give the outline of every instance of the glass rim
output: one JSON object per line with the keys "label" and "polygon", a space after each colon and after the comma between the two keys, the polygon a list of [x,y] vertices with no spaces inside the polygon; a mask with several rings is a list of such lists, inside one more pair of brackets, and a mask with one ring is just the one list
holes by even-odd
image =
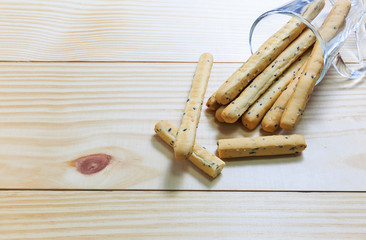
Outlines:
{"label": "glass rim", "polygon": [[302,22],[313,32],[320,44],[323,52],[323,68],[321,73],[316,83],[316,85],[321,82],[327,71],[328,66],[327,65],[328,57],[326,44],[320,35],[317,29],[307,20],[301,15],[295,12],[291,11],[282,10],[274,9],[276,10],[271,10],[266,12],[262,14],[255,20],[250,29],[249,36],[249,45],[251,53],[252,55],[253,53],[252,39],[254,31],[259,22],[265,18],[275,14],[286,15],[291,17],[295,17],[299,19]]}

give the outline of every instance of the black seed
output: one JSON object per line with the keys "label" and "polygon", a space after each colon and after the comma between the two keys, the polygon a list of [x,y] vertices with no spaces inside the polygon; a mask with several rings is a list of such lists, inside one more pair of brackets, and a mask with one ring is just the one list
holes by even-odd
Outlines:
{"label": "black seed", "polygon": [[208,62],[210,62],[209,58],[207,61]]}
{"label": "black seed", "polygon": [[259,116],[258,112],[256,115],[257,119]]}
{"label": "black seed", "polygon": [[254,148],[250,151],[255,151],[259,149],[260,148]]}
{"label": "black seed", "polygon": [[248,116],[251,112],[247,112]]}
{"label": "black seed", "polygon": [[275,124],[274,127],[277,127],[279,125]]}
{"label": "black seed", "polygon": [[204,149],[206,149],[206,147],[201,147]]}
{"label": "black seed", "polygon": [[188,130],[186,129],[188,128],[184,129],[182,130],[184,131]]}
{"label": "black seed", "polygon": [[301,49],[299,48],[301,47],[297,47],[297,50]]}
{"label": "black seed", "polygon": [[307,74],[305,71],[304,75],[306,76]]}
{"label": "black seed", "polygon": [[261,53],[258,51],[257,54],[258,55]]}
{"label": "black seed", "polygon": [[296,23],[296,26],[299,26],[299,23]]}
{"label": "black seed", "polygon": [[314,79],[314,75],[311,75],[311,78]]}
{"label": "black seed", "polygon": [[279,148],[283,148],[282,144],[281,146],[280,144]]}
{"label": "black seed", "polygon": [[247,76],[248,78],[250,74],[248,72]]}
{"label": "black seed", "polygon": [[285,138],[286,139],[288,139],[287,135]]}
{"label": "black seed", "polygon": [[183,113],[183,115],[186,115],[186,113]]}
{"label": "black seed", "polygon": [[254,151],[250,152],[248,153],[250,154],[255,154],[257,152],[252,152]]}
{"label": "black seed", "polygon": [[168,131],[169,133],[171,130],[171,128],[169,128]]}
{"label": "black seed", "polygon": [[188,98],[186,102],[189,102],[191,100],[189,99]]}
{"label": "black seed", "polygon": [[334,26],[334,29],[336,29],[336,26]]}
{"label": "black seed", "polygon": [[296,149],[296,147],[293,147],[288,150],[291,150],[292,151]]}
{"label": "black seed", "polygon": [[231,101],[231,104],[235,104],[234,100],[232,103]]}
{"label": "black seed", "polygon": [[193,106],[193,110],[196,110],[195,106],[194,108]]}

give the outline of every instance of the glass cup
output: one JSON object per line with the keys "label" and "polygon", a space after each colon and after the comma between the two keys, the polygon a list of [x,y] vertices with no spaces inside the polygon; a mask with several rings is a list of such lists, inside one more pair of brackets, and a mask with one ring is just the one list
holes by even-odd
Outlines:
{"label": "glass cup", "polygon": [[[276,9],[264,13],[255,20],[250,30],[249,41],[250,48],[252,53],[270,36],[278,29],[280,29],[291,17],[297,17],[313,31],[322,48],[323,52],[324,68],[316,84],[322,81],[329,67],[333,65],[337,72],[348,79],[362,78],[366,71],[366,64],[364,59],[366,56],[366,10],[362,0],[350,0],[352,4],[345,23],[331,40],[327,42],[324,42],[317,29],[319,28],[330,11],[335,1],[330,0],[326,0],[324,8],[316,18],[310,22],[305,19],[301,15],[306,8],[313,0],[294,0]],[[345,63],[345,57],[349,62],[353,62],[352,66]],[[346,41],[347,39],[347,47],[343,47]],[[354,65],[357,65],[355,69]]]}

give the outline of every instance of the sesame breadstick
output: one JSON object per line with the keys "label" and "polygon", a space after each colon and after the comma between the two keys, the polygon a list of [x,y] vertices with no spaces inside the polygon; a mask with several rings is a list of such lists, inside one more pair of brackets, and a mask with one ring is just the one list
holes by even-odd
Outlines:
{"label": "sesame breadstick", "polygon": [[[299,18],[293,17],[290,21],[274,34],[264,43],[259,48],[242,66],[233,73],[223,85],[221,85],[216,94],[216,100],[223,105],[228,103],[234,99],[247,85],[247,84],[259,74],[299,35],[306,26]],[[324,0],[314,0],[303,13],[303,17],[309,21],[312,21],[317,16],[324,6]]]}
{"label": "sesame breadstick", "polygon": [[221,106],[216,110],[215,114],[215,118],[220,122],[225,122],[221,115],[226,106],[224,105],[222,106]]}
{"label": "sesame breadstick", "polygon": [[174,150],[175,154],[175,158],[178,160],[184,160],[188,158],[192,153],[193,147],[195,142],[196,134],[196,129],[197,129],[201,113],[204,96],[206,91],[207,85],[211,70],[213,62],[213,56],[208,53],[203,53],[198,62],[195,74],[192,82],[192,86],[187,100],[181,124],[178,130],[176,138]]}
{"label": "sesame breadstick", "polygon": [[217,92],[213,93],[207,101],[206,105],[210,110],[214,110],[214,111],[218,109],[221,105],[217,102],[215,97],[216,93]]}
{"label": "sesame breadstick", "polygon": [[[300,78],[295,91],[290,98],[282,116],[280,123],[280,127],[287,130],[292,130],[301,117],[315,85],[315,84],[321,73],[323,68],[323,52],[320,44],[318,41],[314,47],[312,53],[305,66],[303,75]],[[349,12],[351,6],[351,2],[347,0],[338,0],[333,7],[319,30],[319,32],[325,42],[330,41],[335,36],[339,29],[345,23],[345,19]]]}
{"label": "sesame breadstick", "polygon": [[[224,162],[213,154],[209,152],[204,148],[197,144],[195,144],[193,148],[193,152],[188,159],[196,166],[204,172],[210,176],[214,178],[221,172],[225,165],[225,162]],[[159,121],[155,126],[155,131],[160,138],[172,147],[173,147],[175,142],[176,136],[175,138],[178,128],[166,121]]]}
{"label": "sesame breadstick", "polygon": [[277,99],[268,112],[267,112],[262,121],[261,124],[262,129],[267,132],[273,132],[279,128],[282,115],[287,103],[295,89],[299,79],[300,79],[301,75],[303,72],[305,65],[301,65],[303,66],[297,71],[295,76],[293,79],[286,88]]}
{"label": "sesame breadstick", "polygon": [[309,29],[307,29],[280,54],[261,74],[257,76],[249,86],[233,101],[226,107],[222,114],[224,121],[230,123],[236,122],[251,105],[260,97],[278,76],[279,76],[299,57],[315,42],[316,38],[313,32]]}
{"label": "sesame breadstick", "polygon": [[253,156],[261,156],[276,155],[293,154],[301,152],[305,149],[307,145],[303,136],[294,134],[295,135],[285,135],[265,136],[245,138],[240,138],[226,139],[218,140],[218,152],[220,158],[233,158]]}
{"label": "sesame breadstick", "polygon": [[260,122],[266,113],[271,107],[276,100],[281,94],[285,89],[286,87],[296,75],[296,73],[307,60],[311,52],[311,49],[309,49],[298,59],[273,83],[271,87],[267,89],[267,90],[248,110],[242,117],[242,121],[243,125],[249,129],[254,129]]}

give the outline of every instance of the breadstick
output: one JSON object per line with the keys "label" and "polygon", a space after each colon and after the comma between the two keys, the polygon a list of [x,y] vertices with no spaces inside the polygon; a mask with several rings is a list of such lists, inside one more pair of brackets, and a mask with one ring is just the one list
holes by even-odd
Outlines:
{"label": "breadstick", "polygon": [[294,134],[295,135],[283,135],[267,136],[244,138],[240,138],[226,139],[218,140],[218,152],[220,158],[232,158],[254,156],[280,155],[287,154],[293,154],[301,152],[305,149],[307,145],[303,136]]}
{"label": "breadstick", "polygon": [[[295,91],[290,98],[282,117],[280,123],[281,128],[288,130],[292,130],[299,120],[313,91],[316,82],[320,75],[323,68],[323,52],[320,44],[317,42],[314,47],[312,53],[305,66],[303,75],[300,78]],[[351,2],[347,0],[338,0],[333,7],[319,30],[319,32],[325,42],[330,41],[335,36],[339,29],[345,23],[345,19],[351,7]]]}
{"label": "breadstick", "polygon": [[[210,176],[214,178],[221,172],[225,165],[225,162],[224,162],[213,154],[209,152],[204,148],[197,144],[194,145],[192,156],[191,154],[188,159],[196,166],[204,172]],[[155,126],[155,131],[160,138],[172,147],[173,147],[175,142],[176,136],[175,138],[178,128],[166,121],[159,121]]]}
{"label": "breadstick", "polygon": [[[221,85],[216,94],[216,99],[220,104],[225,105],[234,99],[245,87],[253,79],[259,74],[302,32],[306,25],[304,24],[298,19],[294,17],[278,31],[274,34],[264,43],[261,46],[247,61],[247,62],[234,72],[223,85]],[[324,6],[324,0],[316,0],[311,3],[303,14],[304,18],[310,21],[317,16]]]}
{"label": "breadstick", "polygon": [[198,62],[195,74],[193,80],[191,89],[188,97],[184,111],[183,117],[179,128],[177,133],[174,150],[175,154],[175,158],[179,160],[184,160],[188,158],[192,153],[193,147],[195,142],[196,132],[198,125],[201,113],[204,96],[213,63],[213,59],[212,55],[208,53],[203,53]]}
{"label": "breadstick", "polygon": [[287,103],[295,89],[297,84],[300,77],[303,72],[305,65],[303,65],[296,73],[295,77],[293,79],[286,88],[281,94],[264,117],[261,123],[261,126],[263,130],[269,132],[273,132],[279,128],[282,115]]}
{"label": "breadstick", "polygon": [[315,42],[316,38],[313,32],[309,29],[307,29],[280,54],[261,74],[257,76],[249,86],[233,101],[226,107],[222,114],[222,116],[225,122],[232,123],[237,121],[242,115],[266,90],[278,76],[279,76],[299,57]]}
{"label": "breadstick", "polygon": [[214,110],[214,111],[218,109],[221,105],[217,102],[215,97],[216,93],[217,92],[213,93],[207,101],[206,105],[210,110]]}
{"label": "breadstick", "polygon": [[215,114],[215,118],[220,122],[225,122],[221,115],[223,110],[224,110],[226,106],[221,106],[216,110]]}
{"label": "breadstick", "polygon": [[249,129],[254,129],[260,122],[265,114],[271,107],[276,100],[281,94],[285,89],[290,82],[296,75],[296,73],[307,60],[311,52],[311,49],[308,49],[305,53],[290,66],[272,85],[248,110],[242,117],[242,121],[243,125]]}

